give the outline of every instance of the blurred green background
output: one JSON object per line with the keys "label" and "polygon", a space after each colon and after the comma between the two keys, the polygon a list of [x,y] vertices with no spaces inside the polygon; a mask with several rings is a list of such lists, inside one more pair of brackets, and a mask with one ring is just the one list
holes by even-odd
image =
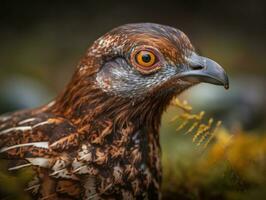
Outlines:
{"label": "blurred green background", "polygon": [[[265,64],[266,52],[266,2],[257,0],[227,1],[200,0],[196,1],[189,0],[139,1],[97,1],[0,1],[0,8],[0,113],[10,112],[15,110],[34,107],[48,102],[58,94],[69,80],[78,61],[92,42],[106,32],[115,27],[126,23],[145,22],[152,22],[169,25],[180,29],[187,34],[196,48],[202,55],[212,58],[225,68],[230,78],[230,89],[226,91],[221,87],[204,84],[195,87],[184,93],[181,98],[187,99],[195,112],[206,111],[207,115],[223,121],[224,128],[231,134],[240,130],[247,134],[264,135],[266,126],[266,68]],[[193,161],[197,149],[191,141],[191,137],[177,134],[175,130],[178,124],[169,122],[172,116],[176,115],[177,109],[170,107],[164,116],[161,135],[164,159],[168,157],[173,160],[186,165]],[[168,190],[168,183],[172,182],[166,178],[166,192],[181,195],[182,199],[209,199],[205,196],[198,194],[198,190],[194,188],[190,190],[185,186]],[[217,191],[214,196],[210,195],[210,199],[219,197],[227,189],[222,189]],[[172,171],[180,173],[180,167],[173,167],[171,162]],[[191,195],[184,195],[174,190],[180,190],[184,193],[191,193]],[[167,173],[170,167],[164,163]]]}

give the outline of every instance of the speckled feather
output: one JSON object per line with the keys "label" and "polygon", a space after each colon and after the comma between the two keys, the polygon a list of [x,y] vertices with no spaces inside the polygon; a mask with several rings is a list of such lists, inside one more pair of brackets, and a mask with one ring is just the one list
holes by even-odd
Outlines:
{"label": "speckled feather", "polygon": [[[172,80],[170,76],[182,69],[168,67],[171,65],[185,64],[184,58],[193,48],[186,36],[180,31],[170,27],[154,24],[146,23],[142,24],[130,24],[119,27],[106,34],[94,42],[78,65],[72,79],[62,94],[49,104],[39,108],[10,114],[0,117],[0,157],[10,161],[10,170],[16,170],[26,167],[31,167],[37,173],[26,189],[35,199],[159,199],[162,176],[160,158],[159,130],[161,115],[173,97],[193,84],[180,80]],[[159,50],[164,57],[159,71],[145,76],[133,67],[129,58],[134,48],[141,45],[149,45]]]}

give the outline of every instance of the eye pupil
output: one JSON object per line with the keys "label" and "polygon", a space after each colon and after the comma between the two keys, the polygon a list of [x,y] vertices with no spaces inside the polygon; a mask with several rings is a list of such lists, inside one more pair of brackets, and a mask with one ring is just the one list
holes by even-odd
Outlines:
{"label": "eye pupil", "polygon": [[142,61],[146,63],[149,63],[151,60],[151,56],[149,54],[146,54],[142,55]]}

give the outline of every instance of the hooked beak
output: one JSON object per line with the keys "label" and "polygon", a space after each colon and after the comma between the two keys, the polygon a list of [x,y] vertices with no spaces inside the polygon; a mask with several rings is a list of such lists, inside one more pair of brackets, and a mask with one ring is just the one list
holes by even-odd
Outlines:
{"label": "hooked beak", "polygon": [[219,64],[212,60],[208,58],[204,57],[202,57],[193,52],[190,57],[187,58],[188,68],[187,66],[186,70],[180,73],[179,76],[181,79],[189,81],[195,83],[204,82],[213,84],[218,85],[223,85],[227,90],[229,87],[229,82],[228,77],[226,73],[222,67]]}

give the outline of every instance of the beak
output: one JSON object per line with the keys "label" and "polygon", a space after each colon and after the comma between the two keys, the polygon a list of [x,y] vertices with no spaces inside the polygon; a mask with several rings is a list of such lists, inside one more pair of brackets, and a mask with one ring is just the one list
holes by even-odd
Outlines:
{"label": "beak", "polygon": [[229,87],[229,82],[228,77],[226,73],[222,67],[219,64],[212,60],[208,58],[204,57],[202,57],[193,52],[187,59],[188,67],[182,72],[179,75],[180,78],[194,83],[204,82],[213,84],[218,85],[223,85],[227,90]]}

